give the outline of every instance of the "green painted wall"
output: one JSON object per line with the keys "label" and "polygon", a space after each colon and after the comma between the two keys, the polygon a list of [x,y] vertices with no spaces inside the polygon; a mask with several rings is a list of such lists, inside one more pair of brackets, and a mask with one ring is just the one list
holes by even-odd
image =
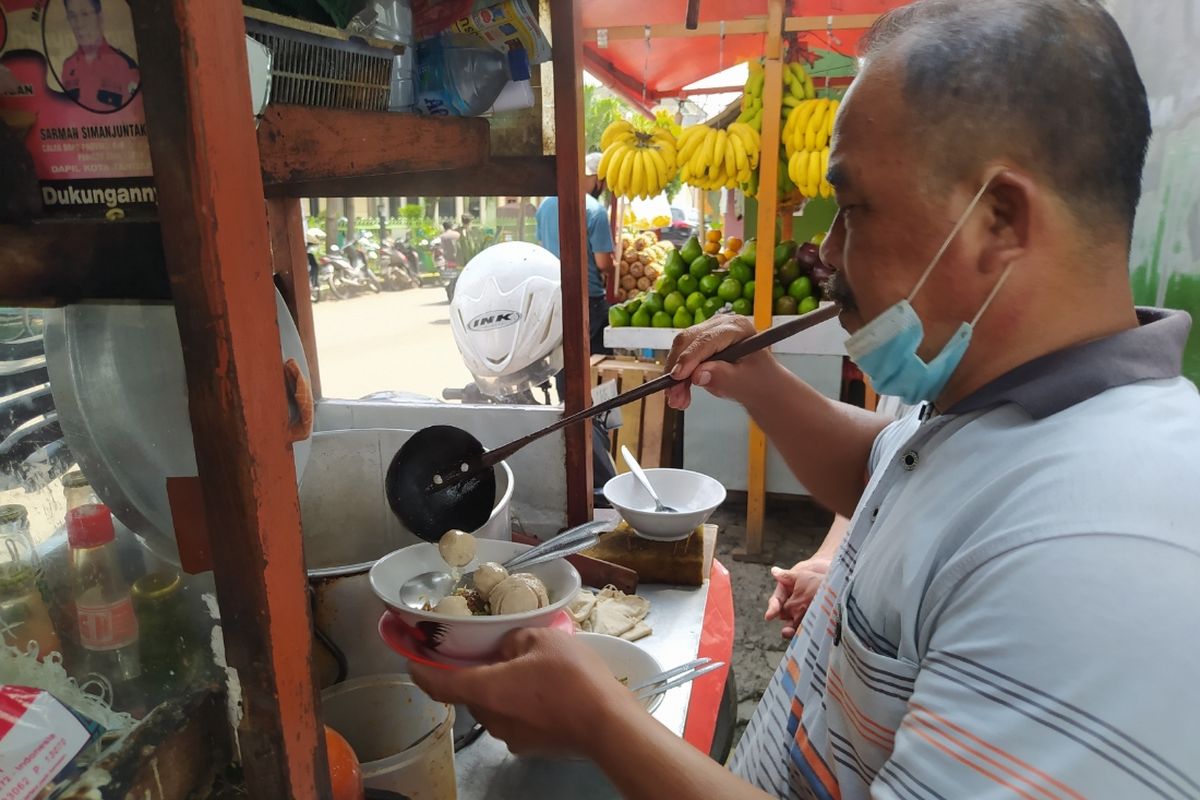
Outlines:
{"label": "green painted wall", "polygon": [[1149,96],[1154,133],[1144,174],[1144,189],[1135,226],[1131,256],[1131,281],[1137,303],[1183,309],[1192,315],[1194,323],[1184,359],[1184,374],[1200,383],[1200,92],[1196,77],[1200,72],[1200,4],[1175,0],[1109,0],[1108,5],[1129,41]]}
{"label": "green painted wall", "polygon": [[[831,225],[837,210],[836,205],[831,199],[817,199],[808,201],[802,214],[794,218],[793,227],[793,236],[796,241],[801,242],[811,239],[817,232],[826,232]],[[747,198],[745,215],[745,238],[755,238],[758,208],[755,199]],[[779,230],[778,224],[776,230],[778,236]]]}

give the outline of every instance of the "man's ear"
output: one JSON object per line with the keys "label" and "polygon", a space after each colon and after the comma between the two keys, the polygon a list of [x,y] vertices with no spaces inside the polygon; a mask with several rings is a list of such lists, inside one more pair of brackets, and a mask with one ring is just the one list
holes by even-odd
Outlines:
{"label": "man's ear", "polygon": [[985,224],[986,243],[978,266],[983,273],[1000,272],[1009,264],[1024,257],[1031,246],[1033,207],[1039,200],[1038,188],[1035,183],[1026,176],[1013,170],[1003,169],[992,178],[989,187],[981,201],[981,205],[988,214]]}

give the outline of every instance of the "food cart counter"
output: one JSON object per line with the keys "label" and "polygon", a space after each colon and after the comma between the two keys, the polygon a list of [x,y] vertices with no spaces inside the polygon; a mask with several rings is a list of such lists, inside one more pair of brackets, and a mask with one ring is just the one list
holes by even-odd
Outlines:
{"label": "food cart counter", "polygon": [[[529,800],[555,800],[567,796],[581,800],[607,800],[621,797],[615,787],[593,763],[583,760],[519,758],[510,753],[502,742],[485,733],[479,739],[455,754],[459,800],[488,800],[519,797]],[[653,634],[637,642],[667,669],[704,655],[730,663],[733,638],[733,607],[728,571],[714,560],[709,579],[700,587],[640,585],[637,594],[650,600]],[[727,670],[720,670],[668,691],[653,715],[658,721],[705,752],[709,752],[717,725],[718,711],[727,677]]]}

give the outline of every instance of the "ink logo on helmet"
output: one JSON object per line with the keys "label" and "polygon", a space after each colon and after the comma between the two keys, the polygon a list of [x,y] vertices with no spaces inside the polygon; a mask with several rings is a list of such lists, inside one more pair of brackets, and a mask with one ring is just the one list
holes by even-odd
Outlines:
{"label": "ink logo on helmet", "polygon": [[517,324],[522,316],[520,312],[516,311],[499,310],[480,314],[467,323],[467,329],[473,332],[481,332],[499,329]]}

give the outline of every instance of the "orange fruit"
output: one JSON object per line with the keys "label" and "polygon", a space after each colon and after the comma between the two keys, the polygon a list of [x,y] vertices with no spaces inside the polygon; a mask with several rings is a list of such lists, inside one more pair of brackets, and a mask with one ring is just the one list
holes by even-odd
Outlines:
{"label": "orange fruit", "polygon": [[711,255],[717,255],[720,251],[720,244],[717,242],[709,241],[704,244],[703,249],[704,253]]}
{"label": "orange fruit", "polygon": [[710,243],[720,243],[721,239],[721,230],[711,229],[706,232],[706,241]]}
{"label": "orange fruit", "polygon": [[726,248],[736,253],[739,252],[744,242],[740,238],[734,237],[730,237],[726,242]]}
{"label": "orange fruit", "polygon": [[364,800],[364,787],[358,758],[346,740],[332,728],[325,726],[325,735],[333,800]]}

